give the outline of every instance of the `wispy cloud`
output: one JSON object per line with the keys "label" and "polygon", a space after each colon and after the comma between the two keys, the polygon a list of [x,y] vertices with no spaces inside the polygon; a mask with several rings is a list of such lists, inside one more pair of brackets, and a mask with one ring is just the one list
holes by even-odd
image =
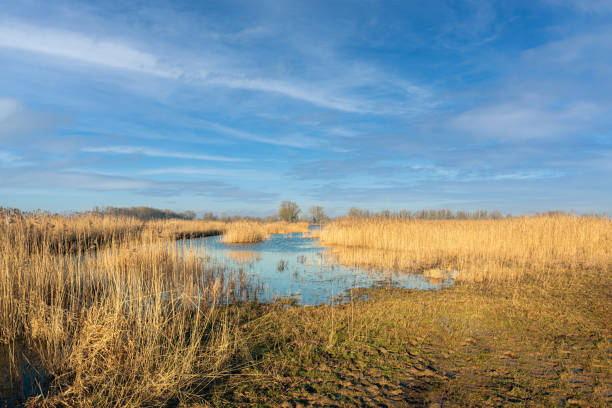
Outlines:
{"label": "wispy cloud", "polygon": [[161,168],[157,168],[138,171],[138,174],[147,176],[162,175],[176,175],[199,176],[213,176],[236,177],[260,177],[265,176],[270,178],[270,174],[258,170],[248,169],[231,169],[211,168],[189,167],[165,167]]}
{"label": "wispy cloud", "polygon": [[518,101],[513,103],[507,103],[479,108],[462,113],[450,120],[448,126],[450,130],[485,138],[507,140],[524,140],[538,138],[563,137],[588,128],[590,119],[601,113],[602,108],[589,103],[576,103],[568,107],[560,108],[554,108],[542,106],[530,106]]}
{"label": "wispy cloud", "polygon": [[10,21],[1,21],[0,26],[0,47],[9,48],[61,57],[112,68],[140,72],[168,78],[177,78],[180,73],[159,67],[158,58],[152,54],[137,49],[120,41],[92,37],[69,31],[41,27]]}
{"label": "wispy cloud", "polygon": [[[215,64],[206,63],[196,54],[176,60],[169,64],[163,62],[173,58],[159,56],[154,50],[146,51],[122,39],[97,37],[78,32],[37,26],[16,21],[0,21],[0,47],[42,54],[118,70],[141,73],[167,79],[177,80],[203,86],[218,86],[231,89],[275,94],[329,109],[352,113],[398,114],[420,109],[427,105],[425,98],[431,102],[430,91],[402,79],[388,75],[377,69],[362,64],[332,81],[327,78],[323,80],[307,81],[289,77],[285,78],[272,77],[248,70],[243,63],[224,55],[217,55]],[[376,94],[394,94],[382,104],[360,93],[369,88]]]}
{"label": "wispy cloud", "polygon": [[320,141],[313,138],[301,135],[269,137],[262,136],[223,125],[207,121],[200,121],[205,125],[215,130],[233,137],[241,139],[255,142],[282,146],[302,148],[311,148],[320,145]]}
{"label": "wispy cloud", "polygon": [[503,174],[498,174],[491,177],[494,180],[518,180],[543,179],[554,178],[562,176],[563,174],[562,172],[542,171],[534,171],[528,172],[522,171],[524,172],[519,172]]}
{"label": "wispy cloud", "polygon": [[18,155],[13,153],[14,152],[0,150],[0,167],[19,167],[26,166],[32,164],[31,162],[24,161],[23,158]]}
{"label": "wispy cloud", "polygon": [[208,155],[186,153],[180,152],[174,152],[144,147],[130,146],[110,146],[106,147],[86,147],[80,150],[89,153],[99,153],[123,155],[139,155],[153,157],[171,158],[197,160],[210,161],[233,162],[243,162],[250,161],[249,159],[232,157]]}
{"label": "wispy cloud", "polygon": [[165,197],[187,195],[213,197],[220,200],[227,200],[246,199],[258,201],[268,201],[277,199],[277,194],[251,189],[247,189],[223,182],[213,180],[207,181],[187,181],[175,180],[163,181],[134,177],[129,177],[84,171],[76,171],[45,169],[5,169],[0,172],[0,177],[3,181],[0,185],[0,189],[13,187],[26,188],[42,188],[61,191],[72,190],[103,191],[125,191],[153,197]]}
{"label": "wispy cloud", "polygon": [[563,7],[568,7],[576,9],[579,11],[587,13],[608,13],[612,12],[612,3],[608,0],[545,0],[547,3]]}

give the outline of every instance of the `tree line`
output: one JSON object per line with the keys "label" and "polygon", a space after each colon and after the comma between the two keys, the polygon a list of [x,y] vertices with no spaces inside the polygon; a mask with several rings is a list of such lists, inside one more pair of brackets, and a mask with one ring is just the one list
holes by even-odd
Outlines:
{"label": "tree line", "polygon": [[[401,210],[397,211],[385,210],[378,212],[373,212],[368,210],[360,209],[353,207],[347,212],[347,217],[352,218],[382,218],[405,219],[447,220],[454,219],[458,220],[467,219],[500,219],[505,218],[503,214],[497,210],[490,212],[486,210],[466,211],[459,210],[454,212],[448,209],[410,211],[412,210]],[[512,217],[509,213],[506,217]]]}
{"label": "tree line", "polygon": [[92,211],[93,213],[103,215],[133,217],[145,221],[159,219],[176,219],[191,220],[196,219],[196,212],[189,210],[182,212],[177,212],[166,209],[159,209],[145,206],[135,207],[117,207],[107,206],[105,207],[94,207]]}
{"label": "tree line", "polygon": [[[374,211],[352,207],[344,216],[350,218],[383,218],[406,219],[447,220],[489,219],[499,219],[512,217],[511,213],[505,215],[498,211],[489,211],[485,210],[465,211],[460,210],[454,211],[447,209],[400,210],[394,211],[390,210]],[[314,224],[322,224],[327,222],[331,219],[326,213],[324,208],[320,206],[311,206],[306,213],[302,211],[298,204],[292,201],[282,201],[275,215],[262,217],[220,214],[209,212],[203,212],[199,219],[229,222],[244,221],[271,222],[277,221],[296,222],[308,222]],[[70,214],[81,214],[92,213],[102,215],[133,217],[144,221],[160,219],[172,219],[193,220],[198,218],[196,212],[191,210],[180,212],[167,209],[159,209],[145,206],[131,207],[96,206],[91,211],[74,212]],[[552,216],[571,215],[585,217],[594,217],[611,218],[607,213],[599,213],[577,214],[573,211],[569,212],[563,211],[534,212],[534,216]],[[50,212],[41,210],[31,211],[22,211],[12,208],[4,208],[0,207],[0,215],[9,216],[43,214],[51,215]]]}

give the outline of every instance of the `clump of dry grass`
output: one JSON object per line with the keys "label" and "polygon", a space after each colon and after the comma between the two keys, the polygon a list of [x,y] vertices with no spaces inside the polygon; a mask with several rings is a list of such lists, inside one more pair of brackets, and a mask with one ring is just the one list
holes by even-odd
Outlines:
{"label": "clump of dry grass", "polygon": [[455,271],[455,279],[469,281],[512,281],[529,275],[547,278],[560,271],[610,268],[612,261],[612,220],[604,218],[593,218],[569,216],[540,216],[495,220],[403,220],[381,219],[342,219],[326,225],[321,232],[321,243],[334,247],[334,254],[341,263],[362,265],[370,267],[419,271],[436,268]]}
{"label": "clump of dry grass", "polygon": [[[234,301],[249,298],[251,289],[248,282],[221,269],[210,267],[190,249],[170,245],[153,230],[131,221],[90,217],[84,218],[17,217],[0,225],[0,342],[8,345],[18,343],[39,356],[41,364],[51,379],[50,395],[29,401],[34,404],[77,406],[125,406],[162,405],[173,399],[180,399],[227,374],[234,355],[244,348],[238,326],[240,309],[231,305]],[[97,242],[97,252],[72,254],[71,248],[88,248]],[[68,239],[54,232],[56,228],[74,238]],[[40,221],[56,222],[52,228]],[[93,220],[100,224],[88,224]]]}
{"label": "clump of dry grass", "polygon": [[156,232],[161,237],[172,239],[197,238],[218,235],[222,235],[229,224],[221,221],[199,220],[187,220],[174,219],[170,220],[163,220],[147,221],[146,228]]}
{"label": "clump of dry grass", "polygon": [[263,224],[252,222],[235,222],[228,225],[223,235],[223,242],[233,244],[247,244],[261,242],[268,238],[268,234],[265,225]]}
{"label": "clump of dry grass", "polygon": [[297,222],[293,223],[282,221],[278,221],[264,224],[266,232],[269,234],[283,234],[287,233],[308,232],[309,230],[309,223],[305,222]]}

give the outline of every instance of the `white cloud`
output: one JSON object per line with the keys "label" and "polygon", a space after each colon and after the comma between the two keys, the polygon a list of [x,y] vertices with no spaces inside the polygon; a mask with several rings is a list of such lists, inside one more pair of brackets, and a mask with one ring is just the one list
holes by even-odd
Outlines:
{"label": "white cloud", "polygon": [[[432,100],[429,91],[399,78],[393,78],[376,69],[359,64],[347,64],[340,60],[327,61],[332,79],[302,81],[294,78],[280,79],[248,69],[251,63],[240,56],[220,52],[209,56],[206,61],[200,56],[206,50],[198,50],[198,54],[193,53],[183,58],[163,57],[156,53],[141,50],[124,40],[101,38],[77,32],[36,26],[15,21],[0,21],[0,47],[42,54],[120,70],[142,73],[164,78],[190,82],[204,86],[218,86],[235,89],[276,94],[322,107],[345,112],[396,114],[420,109]],[[385,103],[364,96],[358,91],[369,87],[377,95],[392,95],[391,99],[385,97]],[[185,55],[184,50],[174,50],[180,54]],[[166,64],[165,60],[173,60],[172,65]]]}
{"label": "white cloud", "polygon": [[371,110],[356,100],[344,99],[322,92],[313,90],[314,87],[307,87],[280,80],[270,79],[244,78],[225,76],[214,76],[206,79],[211,84],[246,90],[259,91],[275,93],[311,103],[315,105],[347,112],[362,113],[366,113]]}
{"label": "white cloud", "polygon": [[491,177],[495,180],[522,180],[543,179],[559,177],[564,174],[560,172],[544,171],[529,171],[527,172],[519,172],[500,174]]}
{"label": "white cloud", "polygon": [[111,146],[107,147],[87,147],[82,149],[83,152],[96,153],[103,153],[123,155],[140,155],[154,157],[159,157],[185,159],[211,161],[234,162],[242,162],[249,161],[249,159],[220,156],[205,155],[179,152],[171,152],[143,147],[131,146]]}
{"label": "white cloud", "polygon": [[260,178],[265,177],[268,179],[274,177],[278,177],[278,174],[249,169],[229,169],[211,168],[189,167],[167,167],[163,168],[158,168],[143,170],[137,174],[149,176],[162,175],[176,175],[199,176],[210,176],[233,177],[239,177],[243,178],[254,177]]}
{"label": "white cloud", "polygon": [[282,146],[304,148],[314,147],[320,144],[318,140],[310,137],[299,135],[295,135],[283,137],[272,138],[254,134],[219,124],[207,121],[200,121],[215,130],[228,135],[241,139],[262,143]]}
{"label": "white cloud", "polygon": [[0,23],[0,47],[39,53],[80,61],[112,68],[140,72],[168,78],[177,78],[179,73],[163,68],[159,66],[157,57],[149,53],[141,51],[121,42],[91,37],[68,31],[40,27],[20,23],[4,21]]}
{"label": "white cloud", "polygon": [[580,130],[588,129],[592,118],[601,112],[601,108],[589,103],[576,103],[566,108],[560,109],[552,109],[542,106],[531,106],[523,104],[518,101],[510,103],[500,104],[489,107],[480,108],[465,112],[450,120],[449,129],[456,131],[465,132],[469,134],[492,139],[527,139],[557,137],[562,137]]}

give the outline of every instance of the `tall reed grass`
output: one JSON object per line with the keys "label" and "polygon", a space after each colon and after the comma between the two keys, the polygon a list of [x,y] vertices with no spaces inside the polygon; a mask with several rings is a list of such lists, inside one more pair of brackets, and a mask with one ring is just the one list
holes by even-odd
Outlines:
{"label": "tall reed grass", "polygon": [[272,222],[264,224],[264,228],[268,234],[282,234],[291,233],[308,232],[310,226],[308,222],[297,222],[293,223],[282,221]]}
{"label": "tall reed grass", "polygon": [[[0,343],[21,345],[8,350],[26,349],[39,356],[41,369],[49,375],[51,388],[30,402],[50,405],[61,404],[68,406],[122,406],[163,405],[169,401],[182,399],[229,372],[233,357],[242,347],[243,337],[238,326],[240,309],[231,306],[234,302],[252,297],[252,287],[245,277],[206,264],[196,253],[169,242],[154,228],[147,228],[132,219],[118,219],[93,216],[72,218],[36,217],[6,217],[0,225]],[[94,245],[97,251],[75,253],[75,249],[89,248]]]}
{"label": "tall reed grass", "polygon": [[398,269],[416,272],[436,268],[455,272],[455,279],[469,281],[511,281],[530,275],[543,277],[562,271],[578,271],[588,269],[610,269],[612,265],[612,220],[605,218],[593,218],[569,216],[537,216],[495,220],[411,220],[375,219],[341,219],[328,224],[322,229],[320,239],[323,244],[334,247],[334,254],[341,263],[379,268]]}
{"label": "tall reed grass", "polygon": [[161,237],[171,239],[198,238],[223,234],[227,229],[229,224],[221,221],[201,220],[187,220],[173,219],[171,220],[161,220],[149,221],[145,223],[146,228],[155,231]]}
{"label": "tall reed grass", "polygon": [[231,244],[248,244],[260,242],[268,239],[268,234],[264,225],[259,223],[251,222],[235,222],[228,225],[223,235],[223,242]]}

